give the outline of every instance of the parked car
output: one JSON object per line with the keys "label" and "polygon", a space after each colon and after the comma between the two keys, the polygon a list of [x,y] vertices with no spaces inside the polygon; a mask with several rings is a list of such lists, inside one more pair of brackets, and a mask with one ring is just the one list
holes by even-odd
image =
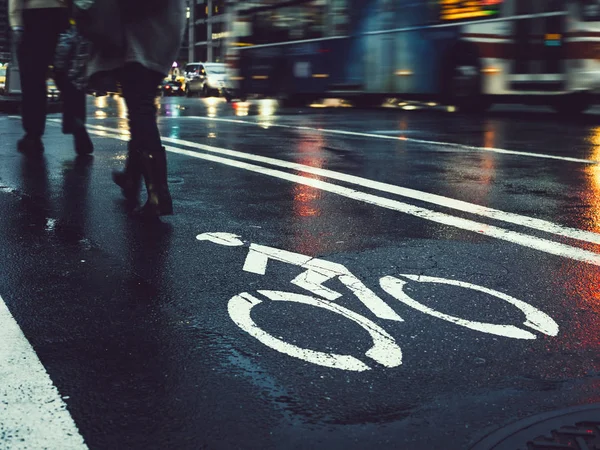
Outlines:
{"label": "parked car", "polygon": [[189,97],[199,95],[204,97],[217,96],[228,96],[229,86],[226,70],[226,65],[221,63],[189,63],[185,69],[185,94]]}
{"label": "parked car", "polygon": [[111,96],[122,95],[121,87],[116,78],[112,76],[97,76],[88,86],[87,93],[95,97]]}
{"label": "parked car", "polygon": [[51,77],[47,81],[47,95],[49,99],[57,101],[61,99],[61,94],[54,81]]}
{"label": "parked car", "polygon": [[0,66],[0,95],[4,95],[6,90],[6,74],[7,70],[6,66]]}
{"label": "parked car", "polygon": [[184,91],[183,84],[179,81],[168,80],[164,80],[160,87],[160,94],[163,96],[177,96],[184,95]]}

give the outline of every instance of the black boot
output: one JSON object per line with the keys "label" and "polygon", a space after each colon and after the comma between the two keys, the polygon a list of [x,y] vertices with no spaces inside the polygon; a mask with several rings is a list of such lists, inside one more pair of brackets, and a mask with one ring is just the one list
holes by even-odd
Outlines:
{"label": "black boot", "polygon": [[128,153],[124,171],[113,171],[112,176],[113,181],[120,187],[125,198],[130,202],[137,204],[139,198],[139,194],[141,186],[142,174],[142,165],[139,151],[132,146],[130,141],[128,147]]}
{"label": "black boot", "polygon": [[93,144],[85,127],[84,122],[79,119],[74,119],[72,127],[73,125],[72,133],[74,137],[74,144],[75,150],[78,155],[88,155],[93,153],[94,149]]}
{"label": "black boot", "polygon": [[17,145],[18,151],[24,154],[29,155],[38,155],[44,153],[44,146],[41,137],[28,134],[26,134],[23,138],[18,141]]}
{"label": "black boot", "polygon": [[134,215],[145,218],[156,218],[160,216],[173,214],[173,209],[171,196],[168,188],[167,175],[167,171],[166,150],[162,147],[154,151],[142,153],[140,155],[142,170],[147,190],[148,198],[146,204],[134,212]]}

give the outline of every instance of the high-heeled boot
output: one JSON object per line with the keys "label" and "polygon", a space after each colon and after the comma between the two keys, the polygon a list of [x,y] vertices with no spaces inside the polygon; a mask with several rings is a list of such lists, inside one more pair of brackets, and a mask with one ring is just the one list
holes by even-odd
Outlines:
{"label": "high-heeled boot", "polygon": [[148,218],[155,218],[160,216],[173,214],[172,199],[168,188],[167,171],[166,151],[163,146],[153,151],[140,153],[141,165],[147,191],[148,198],[144,206],[133,212],[135,216]]}
{"label": "high-heeled boot", "polygon": [[120,187],[124,196],[128,201],[137,203],[139,200],[139,194],[141,186],[142,174],[142,164],[139,151],[130,142],[128,145],[128,154],[124,170],[113,171],[112,176],[113,181]]}

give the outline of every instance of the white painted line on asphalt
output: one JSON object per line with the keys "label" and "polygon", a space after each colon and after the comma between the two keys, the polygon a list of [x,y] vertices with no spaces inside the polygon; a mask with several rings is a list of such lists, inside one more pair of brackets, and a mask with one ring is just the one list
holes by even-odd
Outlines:
{"label": "white painted line on asphalt", "polygon": [[[537,237],[458,217],[367,193],[326,182],[252,164],[170,146],[165,147],[170,152],[180,154],[247,170],[253,172],[305,185],[366,203],[397,211],[423,219],[502,240],[557,256],[600,266],[600,254],[579,248]],[[123,133],[111,135],[104,131],[96,131],[93,126],[88,129],[91,133],[126,141],[129,137]]]}
{"label": "white painted line on asphalt", "polygon": [[[269,122],[268,128],[276,127],[283,128],[294,129],[319,133],[333,134],[389,140],[410,142],[435,146],[451,147],[467,151],[487,152],[537,158],[556,160],[587,164],[600,164],[600,161],[539,153],[496,148],[473,146],[456,143],[428,140],[371,133],[311,127],[280,124]],[[184,119],[222,122],[251,125],[262,127],[263,123],[236,119],[212,118],[201,116],[182,116],[180,117],[161,117],[161,120],[175,119],[180,120]]]}
{"label": "white painted line on asphalt", "polygon": [[[308,270],[290,282],[319,297],[320,302],[332,303],[344,294],[322,286],[329,280],[337,278],[361,300],[366,307],[378,317],[394,321],[405,322],[396,313],[389,315],[379,306],[386,303],[371,291],[344,265],[290,251],[242,240],[240,235],[226,232],[207,232],[196,235],[196,240],[209,242],[227,247],[244,246],[249,250],[242,270],[255,274],[266,275],[269,261],[279,261]],[[401,274],[394,276],[385,276],[380,279],[380,286],[394,298],[419,311],[480,332],[517,339],[536,339],[536,335],[527,330],[511,325],[479,322],[448,315],[420,303],[403,291],[407,283],[406,279],[419,283],[430,283],[454,286],[487,294],[516,307],[526,316],[523,325],[546,335],[558,336],[559,326],[551,317],[529,304],[501,292],[489,288],[458,280],[410,274]],[[277,293],[278,300],[291,301],[296,294],[283,292],[283,298]],[[258,291],[272,300],[277,300],[264,292],[274,291]],[[363,291],[367,291],[371,294],[366,299]],[[467,294],[467,299],[473,295]]]}
{"label": "white painted line on asphalt", "polygon": [[[600,245],[600,234],[592,232],[564,226],[547,221],[504,211],[438,195],[342,173],[272,158],[231,150],[216,147],[180,139],[162,137],[163,141],[198,149],[210,152],[267,164],[288,169],[304,172],[376,190],[393,194],[452,209],[501,221],[572,239]],[[125,131],[103,126],[89,125],[90,128],[115,133],[120,133],[127,137],[129,135]]]}
{"label": "white painted line on asphalt", "polygon": [[170,146],[165,146],[169,152],[176,153],[227,165],[312,187],[366,203],[405,213],[419,218],[488,236],[554,255],[588,263],[600,266],[600,254],[567,245],[490,225],[430,210],[394,200],[355,190],[323,181],[239,161],[212,155],[199,153]]}
{"label": "white painted line on asphalt", "polygon": [[30,344],[25,337],[0,296],[0,448],[16,450],[24,449],[78,450],[87,448],[65,404]]}
{"label": "white painted line on asphalt", "polygon": [[[271,335],[260,328],[251,318],[251,309],[263,302],[249,293],[242,293],[231,298],[228,304],[228,311],[233,321],[242,329],[265,345],[277,351],[306,361],[314,364],[344,370],[362,372],[371,368],[353,356],[306,349],[284,341]],[[402,364],[402,351],[392,336],[387,333],[384,329],[365,317],[338,304],[315,297],[288,292],[277,291],[259,290],[258,293],[264,295],[272,301],[293,302],[324,309],[342,316],[361,326],[371,337],[374,345],[366,351],[365,355],[382,365],[389,368],[396,367]]]}
{"label": "white painted line on asphalt", "polygon": [[405,304],[419,311],[461,326],[474,330],[490,334],[517,339],[536,339],[536,335],[513,325],[504,325],[493,323],[478,322],[453,316],[440,312],[413,299],[403,290],[407,282],[398,277],[406,278],[415,282],[441,284],[460,287],[484,293],[513,305],[524,313],[525,319],[523,325],[550,336],[558,336],[559,326],[552,318],[540,310],[525,302],[498,291],[470,283],[451,279],[408,274],[402,274],[397,277],[391,276],[385,276],[380,279],[380,285],[386,292]]}

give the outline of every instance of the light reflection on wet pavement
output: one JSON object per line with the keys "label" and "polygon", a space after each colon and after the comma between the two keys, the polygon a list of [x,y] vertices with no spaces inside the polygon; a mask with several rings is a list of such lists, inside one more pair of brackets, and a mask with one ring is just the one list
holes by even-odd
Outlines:
{"label": "light reflection on wet pavement", "polygon": [[[110,182],[110,170],[122,166],[127,144],[115,137],[127,132],[126,107],[120,97],[89,98],[89,123],[97,149],[92,159],[76,158],[52,115],[42,159],[26,159],[13,150],[21,131],[15,118],[0,117],[4,141],[0,149],[0,242],[3,248],[0,295],[43,364],[89,448],[355,448],[466,449],[493,430],[533,414],[599,401],[600,267],[600,137],[595,114],[567,121],[544,111],[502,108],[482,117],[449,113],[433,105],[365,110],[321,104],[285,110],[269,99],[232,104],[217,98],[158,98],[160,128],[169,150],[169,178],[177,214],[160,224],[140,224],[127,217],[118,190]],[[403,280],[410,302],[389,294],[381,280],[391,276]],[[464,285],[418,282],[411,275],[457,281]],[[549,318],[528,325],[523,315],[535,309]],[[489,292],[498,292],[529,305],[522,308]],[[289,295],[282,300],[268,300],[273,291]],[[385,351],[368,353],[379,338]],[[398,346],[403,359],[386,359]],[[333,369],[334,355],[348,356]],[[528,332],[517,339],[509,335],[516,329]],[[213,239],[196,239],[208,232]]]}

